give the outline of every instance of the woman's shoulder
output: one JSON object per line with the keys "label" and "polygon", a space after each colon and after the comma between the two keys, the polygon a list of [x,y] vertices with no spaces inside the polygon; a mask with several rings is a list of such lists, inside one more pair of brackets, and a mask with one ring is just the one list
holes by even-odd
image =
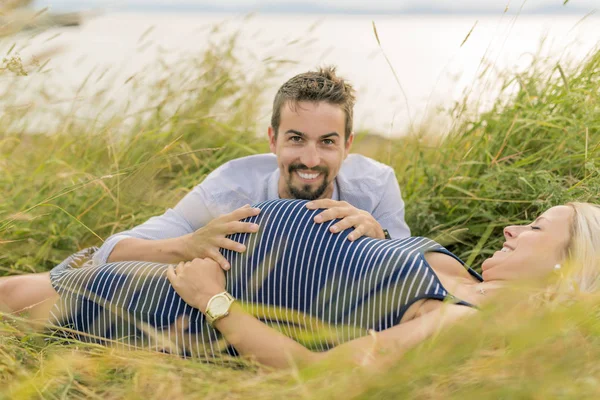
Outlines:
{"label": "woman's shoulder", "polygon": [[483,281],[481,275],[467,265],[455,255],[442,247],[443,251],[432,251],[424,254],[425,260],[438,276],[443,275],[447,277],[458,278],[464,278],[469,280]]}
{"label": "woman's shoulder", "polygon": [[444,252],[433,251],[425,253],[425,258],[429,265],[438,273],[443,273],[451,275],[458,273],[466,273],[464,265],[454,256]]}
{"label": "woman's shoulder", "polygon": [[416,236],[405,237],[407,238],[396,239],[392,239],[391,242],[401,247],[405,247],[410,248],[415,250],[419,253],[424,254],[431,252],[436,252],[451,253],[441,245],[435,241],[431,239],[426,237]]}

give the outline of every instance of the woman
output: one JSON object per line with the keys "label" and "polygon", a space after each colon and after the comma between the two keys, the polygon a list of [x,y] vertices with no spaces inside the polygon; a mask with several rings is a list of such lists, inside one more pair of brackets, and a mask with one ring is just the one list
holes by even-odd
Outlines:
{"label": "woman", "polygon": [[[307,210],[303,200],[277,200],[260,204],[261,215],[249,219],[262,227],[257,234],[239,234],[233,239],[246,244],[246,253],[223,252],[232,267],[226,275],[213,260],[203,259],[173,266],[144,262],[119,262],[92,268],[72,268],[79,261],[89,259],[89,253],[76,255],[55,268],[45,281],[42,275],[22,277],[22,283],[12,286],[15,295],[28,277],[30,293],[14,297],[11,302],[32,305],[44,295],[50,299],[34,306],[34,317],[43,318],[49,314],[52,324],[71,328],[79,340],[111,342],[192,356],[212,358],[223,352],[251,357],[269,366],[289,366],[345,356],[358,363],[393,361],[407,349],[458,318],[470,314],[509,281],[537,278],[547,275],[559,265],[568,261],[582,266],[578,276],[580,289],[593,289],[597,286],[600,218],[600,207],[576,202],[551,208],[530,225],[506,227],[504,247],[483,263],[481,277],[440,245],[428,239],[380,240],[365,238],[352,242],[345,239],[349,231],[331,235],[328,224],[314,224],[312,220],[319,210]],[[225,289],[238,301],[229,304]],[[208,325],[205,314],[213,320],[214,328]]]}

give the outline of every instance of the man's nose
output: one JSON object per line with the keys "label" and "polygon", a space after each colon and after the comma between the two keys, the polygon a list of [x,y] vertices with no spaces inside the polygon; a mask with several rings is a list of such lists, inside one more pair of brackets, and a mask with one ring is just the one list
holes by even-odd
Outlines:
{"label": "man's nose", "polygon": [[300,162],[310,169],[319,165],[320,165],[320,157],[318,151],[314,145],[309,145],[304,147]]}
{"label": "man's nose", "polygon": [[518,237],[520,233],[524,231],[527,228],[524,226],[518,226],[512,225],[504,228],[504,235],[506,239],[509,239]]}

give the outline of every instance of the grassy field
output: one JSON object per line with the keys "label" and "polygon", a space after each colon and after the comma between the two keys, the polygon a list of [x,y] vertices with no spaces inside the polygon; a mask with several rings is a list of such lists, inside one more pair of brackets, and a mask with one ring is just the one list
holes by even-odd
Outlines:
{"label": "grassy field", "polygon": [[[263,75],[249,82],[232,52],[235,40],[215,46],[153,85],[149,108],[135,114],[125,111],[100,119],[77,119],[72,112],[54,113],[35,103],[20,104],[15,91],[24,73],[34,74],[36,69],[9,58],[0,65],[0,78],[17,82],[2,94],[0,119],[0,275],[47,271],[77,249],[100,244],[103,238],[140,223],[171,206],[216,167],[233,158],[268,151],[265,138],[255,138],[262,88],[274,79],[273,69],[266,68]],[[18,320],[5,316],[0,321],[0,398],[147,398],[343,398],[596,398],[600,393],[600,302],[597,295],[572,295],[568,301],[555,302],[539,293],[518,290],[508,299],[500,299],[475,318],[431,339],[409,352],[398,365],[382,374],[331,365],[288,372],[264,370],[247,364],[227,367],[139,352],[124,352],[88,345],[46,344],[43,335],[33,333]],[[415,235],[436,238],[474,267],[502,245],[502,226],[529,220],[548,207],[572,200],[596,202],[600,188],[600,51],[571,67],[539,63],[520,75],[506,72],[502,94],[492,109],[479,115],[470,113],[467,100],[452,111],[454,124],[448,136],[418,133],[391,140],[377,139],[361,133],[353,149],[395,167],[407,207],[405,216]],[[40,134],[23,134],[33,119],[51,115],[58,123]]]}

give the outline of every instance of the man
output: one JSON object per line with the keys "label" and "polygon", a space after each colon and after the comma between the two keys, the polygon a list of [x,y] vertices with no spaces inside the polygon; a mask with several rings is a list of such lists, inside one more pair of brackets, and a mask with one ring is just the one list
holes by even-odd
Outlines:
{"label": "man", "polygon": [[261,211],[246,205],[279,198],[294,198],[311,200],[306,207],[327,209],[315,218],[315,222],[322,223],[337,218],[341,219],[329,229],[335,233],[354,227],[348,240],[355,240],[362,236],[403,238],[411,234],[404,220],[404,205],[393,169],[368,158],[358,155],[348,155],[354,138],[352,130],[355,97],[353,87],[335,74],[335,67],[296,75],[280,88],[274,100],[272,118],[268,133],[272,153],[246,157],[230,161],[214,171],[178,203],[175,207],[131,230],[111,236],[94,256],[94,264],[117,261],[135,260],[171,263],[198,258],[211,257],[225,269],[230,267],[218,248],[241,252],[246,251],[243,245],[227,238],[228,234],[257,232],[258,228],[255,224],[240,222],[245,218],[256,215]]}

